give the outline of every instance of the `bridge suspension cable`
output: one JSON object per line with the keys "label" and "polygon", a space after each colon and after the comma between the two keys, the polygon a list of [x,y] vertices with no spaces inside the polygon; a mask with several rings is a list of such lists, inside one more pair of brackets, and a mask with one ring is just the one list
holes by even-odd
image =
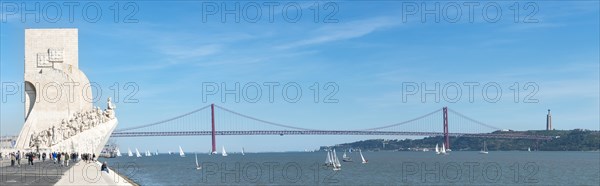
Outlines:
{"label": "bridge suspension cable", "polygon": [[312,129],[296,127],[278,123],[276,123],[260,119],[250,116],[239,113],[225,108],[217,105],[213,105],[216,107],[223,110],[236,115],[252,120],[267,124],[275,126],[287,128],[292,129],[308,131],[313,131],[316,129]]}
{"label": "bridge suspension cable", "polygon": [[479,125],[487,127],[491,129],[497,130],[501,130],[501,129],[494,126],[489,125],[484,123],[471,118],[460,113],[451,109],[448,109],[449,112],[450,110],[450,112],[455,114],[463,118]]}
{"label": "bridge suspension cable", "polygon": [[412,119],[398,123],[393,124],[379,127],[373,128],[363,129],[361,130],[367,131],[374,130],[378,130],[382,129],[389,128],[402,125],[416,121],[427,117],[440,112],[443,109],[438,109],[422,116]]}
{"label": "bridge suspension cable", "polygon": [[168,119],[152,123],[138,126],[127,128],[115,130],[115,132],[121,132],[133,130],[137,129],[144,128],[161,124],[178,119],[185,117],[190,115],[201,111],[210,107],[210,105],[208,105],[206,106],[181,115]]}

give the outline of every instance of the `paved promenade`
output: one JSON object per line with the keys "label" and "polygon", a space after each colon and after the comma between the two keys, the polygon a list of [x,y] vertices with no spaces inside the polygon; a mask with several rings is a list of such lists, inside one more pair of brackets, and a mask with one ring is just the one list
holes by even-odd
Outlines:
{"label": "paved promenade", "polygon": [[109,170],[109,173],[104,171],[100,171],[101,165],[99,162],[94,162],[86,163],[82,161],[72,167],[69,171],[65,172],[61,178],[55,185],[100,185],[107,186],[105,185],[123,186],[133,186],[126,179],[117,174],[114,170]]}
{"label": "paved promenade", "polygon": [[10,161],[4,160],[0,161],[0,185],[4,186],[17,185],[21,186],[34,185],[126,185],[128,186],[133,185],[110,169],[109,173],[99,171],[101,165],[97,162],[86,163],[82,161],[75,164],[71,162],[69,167],[64,167],[47,160],[46,162],[34,161],[34,165],[26,165],[27,161],[22,159],[20,168],[19,166],[11,167],[10,165]]}
{"label": "paved promenade", "polygon": [[21,165],[20,167],[15,164],[14,168],[10,166],[10,160],[3,159],[5,160],[0,161],[0,185],[53,185],[59,181],[64,173],[68,171],[70,167],[63,167],[48,160],[44,162],[38,161],[34,161],[34,165],[27,165],[27,160],[21,160]]}

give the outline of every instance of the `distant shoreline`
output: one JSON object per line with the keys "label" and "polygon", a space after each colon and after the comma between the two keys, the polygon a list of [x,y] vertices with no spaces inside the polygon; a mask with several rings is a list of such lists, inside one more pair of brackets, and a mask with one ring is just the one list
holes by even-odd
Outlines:
{"label": "distant shoreline", "polygon": [[[600,131],[576,129],[574,130],[540,130],[518,131],[495,131],[490,134],[511,134],[528,135],[547,136],[552,138],[548,140],[518,139],[488,138],[462,137],[450,136],[450,148],[454,151],[481,151],[484,142],[487,142],[487,147],[489,151],[556,151],[591,152],[600,152]],[[328,146],[321,146],[319,150],[322,151],[333,148],[346,150],[355,149],[360,149],[364,151],[434,151],[437,144],[440,148],[444,141],[443,136],[432,136],[419,139],[372,139]]]}

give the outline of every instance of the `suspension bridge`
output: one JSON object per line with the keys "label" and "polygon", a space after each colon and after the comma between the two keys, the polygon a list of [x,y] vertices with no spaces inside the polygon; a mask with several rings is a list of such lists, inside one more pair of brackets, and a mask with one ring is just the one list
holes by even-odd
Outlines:
{"label": "suspension bridge", "polygon": [[[342,135],[382,135],[405,136],[444,136],[444,145],[450,149],[449,137],[505,138],[516,139],[548,140],[552,137],[546,136],[528,135],[504,133],[489,133],[500,130],[500,128],[478,121],[446,107],[441,108],[418,117],[401,122],[378,127],[354,130],[326,130],[303,128],[269,121],[257,118],[234,111],[214,104],[211,104],[184,114],[171,118],[153,123],[115,130],[110,137],[140,137],[163,136],[212,136],[212,151],[216,153],[216,136],[229,135]],[[449,121],[452,117],[453,128],[453,132],[450,132]]]}

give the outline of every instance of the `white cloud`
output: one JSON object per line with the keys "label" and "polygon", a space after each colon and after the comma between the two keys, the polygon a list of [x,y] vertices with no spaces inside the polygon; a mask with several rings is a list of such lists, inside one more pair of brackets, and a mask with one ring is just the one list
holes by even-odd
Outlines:
{"label": "white cloud", "polygon": [[324,43],[355,38],[361,37],[369,34],[378,30],[397,25],[399,21],[396,21],[388,17],[379,17],[377,18],[367,19],[355,21],[344,23],[331,23],[315,30],[308,38],[304,39],[294,42],[278,46],[277,48],[282,49],[287,49],[291,48]]}

